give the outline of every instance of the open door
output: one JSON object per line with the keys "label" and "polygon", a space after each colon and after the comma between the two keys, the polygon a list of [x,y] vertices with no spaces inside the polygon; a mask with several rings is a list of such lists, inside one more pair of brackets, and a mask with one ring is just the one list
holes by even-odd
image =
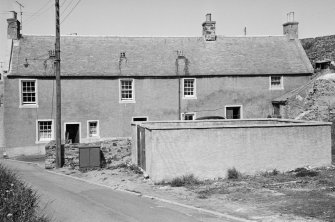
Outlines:
{"label": "open door", "polygon": [[65,139],[70,143],[80,143],[80,125],[78,124],[74,124],[70,123],[72,124],[65,124]]}
{"label": "open door", "polygon": [[233,106],[229,107],[226,107],[226,119],[241,119],[241,107],[239,106]]}
{"label": "open door", "polygon": [[139,166],[144,170],[146,170],[146,162],[145,145],[145,129],[141,127],[137,126],[137,144],[138,162],[138,166]]}

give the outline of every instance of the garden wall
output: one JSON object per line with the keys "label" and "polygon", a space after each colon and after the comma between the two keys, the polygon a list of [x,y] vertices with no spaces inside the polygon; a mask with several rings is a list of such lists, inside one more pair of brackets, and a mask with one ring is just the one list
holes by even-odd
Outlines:
{"label": "garden wall", "polygon": [[270,119],[241,120],[228,120],[219,121],[157,122],[148,122],[137,125],[133,124],[134,140],[132,151],[132,161],[145,169],[153,181],[158,182],[164,180],[170,180],[175,177],[192,174],[202,179],[222,178],[226,176],[227,170],[234,167],[240,172],[249,174],[276,169],[280,171],[285,171],[309,165],[315,167],[331,165],[331,123],[320,122]]}
{"label": "garden wall", "polygon": [[[113,139],[111,140],[101,141],[92,143],[74,144],[67,144],[63,145],[64,160],[63,167],[70,167],[74,169],[79,169],[79,146],[99,146],[101,151],[101,168],[112,164],[118,163],[120,161],[127,161],[130,157],[130,151],[131,143],[130,139]],[[46,145],[45,150],[45,168],[50,169],[55,167],[56,153],[56,145],[54,141],[53,141]]]}

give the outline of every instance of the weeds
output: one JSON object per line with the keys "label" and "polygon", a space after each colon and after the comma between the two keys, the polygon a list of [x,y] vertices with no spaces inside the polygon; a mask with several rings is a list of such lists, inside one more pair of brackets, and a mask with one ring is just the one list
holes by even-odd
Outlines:
{"label": "weeds", "polygon": [[116,165],[112,165],[108,166],[108,169],[114,170],[115,169],[122,169],[120,168],[128,169],[132,171],[137,174],[143,174],[143,172],[137,165],[133,164],[128,164],[123,162],[121,163],[120,163]]}
{"label": "weeds", "polygon": [[272,176],[276,176],[281,173],[279,172],[281,171],[276,170],[278,169],[274,169],[271,171],[266,171],[261,173],[261,176],[265,177]]}
{"label": "weeds", "polygon": [[0,221],[17,222],[48,222],[51,220],[44,215],[40,215],[38,211],[38,207],[39,197],[35,191],[19,180],[15,174],[0,164],[0,202]]}
{"label": "weeds", "polygon": [[185,185],[185,179],[184,181],[183,177],[177,177],[173,179],[172,180],[170,185],[173,187],[180,187]]}
{"label": "weeds", "polygon": [[314,177],[318,175],[318,172],[316,171],[309,170],[305,168],[298,168],[293,172],[297,173],[294,175],[297,177],[304,177],[308,176],[310,177]]}
{"label": "weeds", "polygon": [[139,174],[143,174],[143,172],[138,166],[134,164],[130,164],[129,166],[128,164],[128,168],[134,172],[134,173]]}
{"label": "weeds", "polygon": [[127,168],[127,164],[123,162],[115,165],[112,165],[108,166],[108,169],[115,170],[113,169]]}
{"label": "weeds", "polygon": [[177,177],[173,178],[170,182],[167,182],[163,181],[159,183],[156,183],[156,185],[169,185],[172,187],[177,187],[188,186],[188,187],[192,186],[199,185],[203,184],[203,181],[201,181],[192,174],[187,174],[189,175],[180,176],[182,177]]}
{"label": "weeds", "polygon": [[227,178],[230,179],[239,179],[241,176],[240,172],[238,172],[235,168],[235,167],[228,169],[227,174],[228,172]]}

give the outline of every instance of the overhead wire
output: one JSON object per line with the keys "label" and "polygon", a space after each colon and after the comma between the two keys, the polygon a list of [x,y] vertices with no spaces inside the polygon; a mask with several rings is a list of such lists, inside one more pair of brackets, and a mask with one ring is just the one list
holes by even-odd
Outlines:
{"label": "overhead wire", "polygon": [[[70,0],[70,1],[67,5],[66,7],[65,4],[67,0],[66,0],[63,2],[64,3],[60,5],[61,14],[65,13],[65,11],[71,6],[69,5],[73,5],[71,4],[75,1],[74,0]],[[63,5],[65,8],[62,9]]]}
{"label": "overhead wire", "polygon": [[74,9],[78,6],[81,1],[82,0],[78,0],[77,2],[67,15],[61,20],[60,24],[61,24],[70,16]]}
{"label": "overhead wire", "polygon": [[[35,19],[37,17],[43,14],[49,10],[53,5],[54,4],[49,5],[49,3],[53,0],[48,0],[42,7],[35,11],[32,15],[28,17],[27,21],[25,21],[25,24],[29,23]],[[49,6],[49,7],[46,6],[50,5]]]}
{"label": "overhead wire", "polygon": [[60,5],[60,7],[64,7],[63,6],[67,1],[68,0],[64,0]]}

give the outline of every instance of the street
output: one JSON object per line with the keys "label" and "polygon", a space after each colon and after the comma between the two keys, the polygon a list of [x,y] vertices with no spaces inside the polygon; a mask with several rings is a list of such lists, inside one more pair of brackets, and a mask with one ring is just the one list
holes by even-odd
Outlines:
{"label": "street", "polygon": [[0,160],[0,163],[12,169],[16,170],[19,176],[36,190],[41,197],[41,208],[56,221],[67,222],[74,222],[78,221],[85,222],[113,221],[122,222],[133,222],[137,221],[154,222],[166,222],[170,221],[173,222],[216,221],[235,221],[222,218],[199,211],[161,202],[119,191],[73,179],[69,177],[53,174],[33,164],[4,160]]}

